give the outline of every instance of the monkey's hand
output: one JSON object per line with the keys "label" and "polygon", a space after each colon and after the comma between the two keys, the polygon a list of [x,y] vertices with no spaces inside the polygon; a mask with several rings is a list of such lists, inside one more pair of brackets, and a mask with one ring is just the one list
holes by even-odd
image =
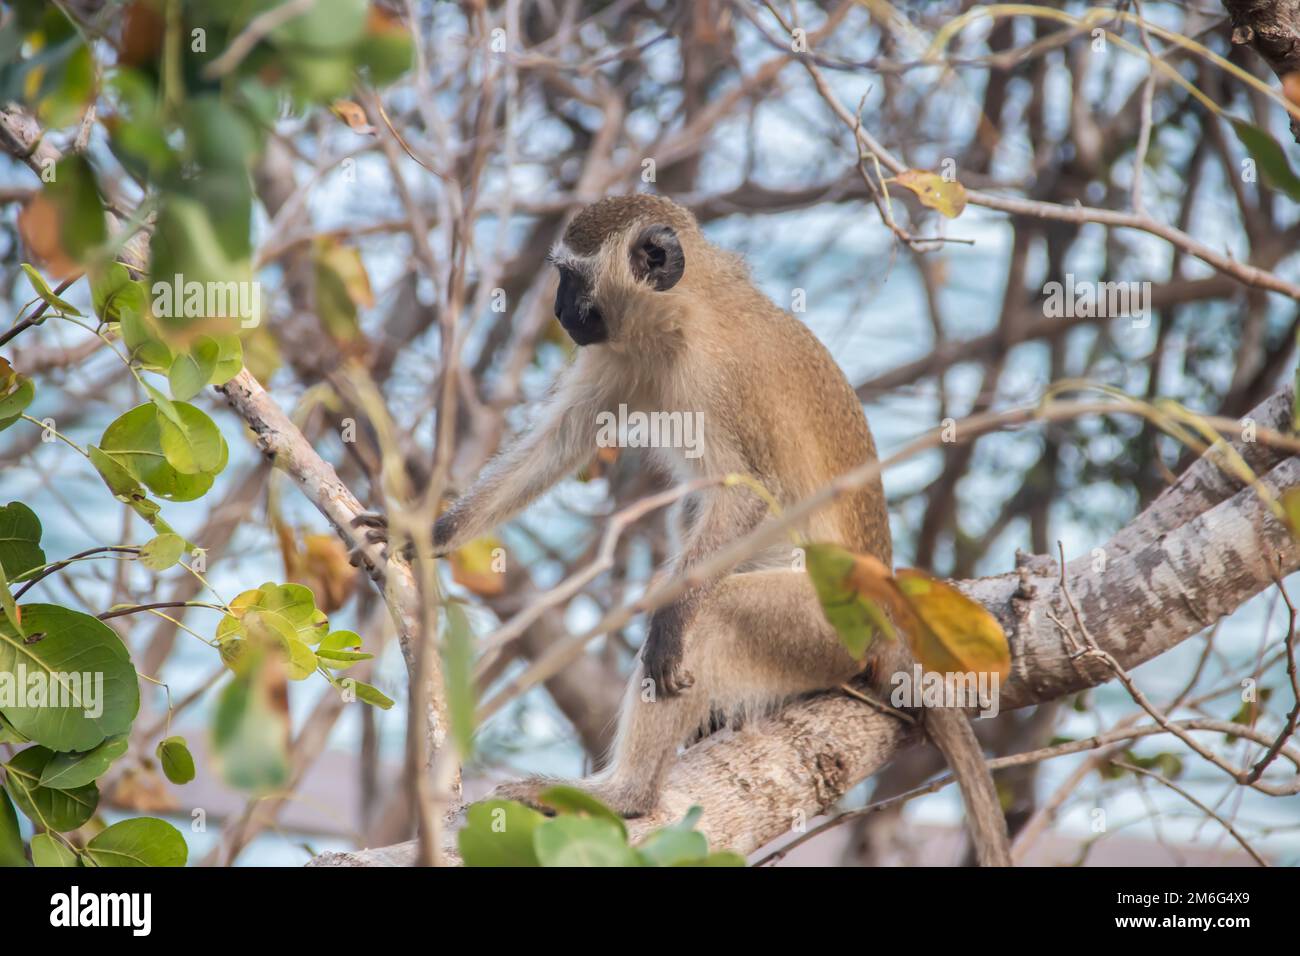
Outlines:
{"label": "monkey's hand", "polygon": [[643,676],[652,680],[655,693],[668,697],[676,696],[694,684],[694,676],[683,669],[684,641],[686,627],[689,622],[690,607],[686,602],[678,601],[658,609],[652,614],[647,638],[642,651]]}

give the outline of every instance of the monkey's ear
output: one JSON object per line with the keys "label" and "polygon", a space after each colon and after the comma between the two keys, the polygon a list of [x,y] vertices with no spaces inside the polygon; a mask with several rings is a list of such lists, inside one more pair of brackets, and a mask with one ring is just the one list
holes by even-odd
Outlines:
{"label": "monkey's ear", "polygon": [[658,291],[665,291],[676,285],[683,275],[685,266],[684,254],[675,231],[667,225],[660,224],[647,227],[638,235],[630,250],[630,263],[632,272],[638,280],[647,281]]}

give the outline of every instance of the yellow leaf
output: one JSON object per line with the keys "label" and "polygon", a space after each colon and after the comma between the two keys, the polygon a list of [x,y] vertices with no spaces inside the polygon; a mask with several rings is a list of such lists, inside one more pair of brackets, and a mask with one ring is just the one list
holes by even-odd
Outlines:
{"label": "yellow leaf", "polygon": [[914,192],[922,204],[939,212],[947,218],[955,218],[961,214],[966,204],[966,194],[963,185],[955,180],[946,180],[937,174],[921,170],[909,169],[894,177],[892,181]]}
{"label": "yellow leaf", "polygon": [[375,301],[365,266],[357,249],[327,237],[317,237],[313,246],[315,285],[315,304],[320,320],[327,330],[341,341],[348,341],[357,334],[356,322],[358,307],[372,307]]}
{"label": "yellow leaf", "polygon": [[482,597],[492,597],[502,593],[505,586],[504,563],[504,551],[499,541],[489,536],[473,540],[450,555],[453,580],[472,592]]}
{"label": "yellow leaf", "polygon": [[1280,497],[1280,501],[1289,528],[1293,536],[1300,538],[1300,486],[1285,490]]}
{"label": "yellow leaf", "polygon": [[914,569],[903,569],[895,572],[895,580],[920,626],[906,628],[914,656],[927,671],[943,673],[996,673],[1004,679],[1010,672],[1010,650],[1005,634],[999,622],[988,610],[953,587]]}

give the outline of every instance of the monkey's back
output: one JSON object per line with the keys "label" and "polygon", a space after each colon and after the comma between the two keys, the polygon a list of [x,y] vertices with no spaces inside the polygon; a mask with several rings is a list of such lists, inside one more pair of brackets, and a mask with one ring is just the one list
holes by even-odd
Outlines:
{"label": "monkey's back", "polygon": [[[733,398],[723,401],[727,426],[740,432],[742,446],[750,450],[749,467],[786,506],[827,486],[834,478],[878,457],[862,406],[844,374],[827,349],[804,324],[755,290],[755,299],[744,308],[751,320],[730,329],[730,355],[722,360],[727,368],[724,388]],[[862,488],[841,497],[811,521],[808,532],[814,540],[833,540],[855,551],[870,553],[889,565],[892,560],[891,538],[882,482],[878,476]],[[757,329],[751,319],[759,316]],[[778,427],[788,434],[774,434]]]}

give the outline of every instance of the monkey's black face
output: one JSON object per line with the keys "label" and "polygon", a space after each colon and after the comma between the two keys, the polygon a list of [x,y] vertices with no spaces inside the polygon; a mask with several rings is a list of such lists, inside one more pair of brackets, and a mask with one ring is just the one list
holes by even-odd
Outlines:
{"label": "monkey's black face", "polygon": [[592,301],[588,282],[585,277],[571,269],[561,266],[555,305],[555,316],[576,344],[582,346],[603,342],[608,339],[609,332],[604,317]]}

